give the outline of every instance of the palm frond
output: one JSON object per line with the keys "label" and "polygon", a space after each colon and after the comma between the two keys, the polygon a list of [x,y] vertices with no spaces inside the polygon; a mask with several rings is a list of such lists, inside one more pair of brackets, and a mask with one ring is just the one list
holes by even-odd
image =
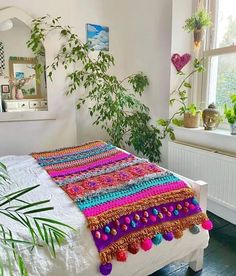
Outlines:
{"label": "palm frond", "polygon": [[[63,242],[68,235],[63,229],[69,229],[74,231],[73,227],[59,221],[45,217],[41,217],[35,214],[41,214],[53,210],[53,206],[48,206],[49,200],[44,200],[33,202],[28,202],[21,198],[22,197],[35,189],[40,185],[36,185],[31,187],[25,188],[7,195],[1,196],[0,201],[0,218],[4,216],[7,219],[13,220],[24,228],[28,230],[28,239],[20,239],[17,234],[11,229],[9,229],[2,224],[0,224],[0,250],[5,253],[5,261],[0,255],[0,275],[3,275],[7,271],[9,275],[13,275],[13,268],[17,267],[22,276],[27,276],[28,274],[26,266],[23,258],[21,252],[22,249],[27,249],[36,247],[46,246],[53,257],[56,257],[56,246],[61,246]],[[0,185],[1,183],[1,176],[0,178]]]}

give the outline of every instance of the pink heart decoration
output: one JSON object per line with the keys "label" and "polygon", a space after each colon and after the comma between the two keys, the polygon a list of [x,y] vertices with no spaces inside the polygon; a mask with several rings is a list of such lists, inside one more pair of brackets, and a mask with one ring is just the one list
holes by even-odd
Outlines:
{"label": "pink heart decoration", "polygon": [[181,56],[179,54],[175,53],[174,55],[173,53],[171,60],[173,64],[178,72],[182,70],[185,65],[191,60],[191,55],[187,53],[186,53]]}

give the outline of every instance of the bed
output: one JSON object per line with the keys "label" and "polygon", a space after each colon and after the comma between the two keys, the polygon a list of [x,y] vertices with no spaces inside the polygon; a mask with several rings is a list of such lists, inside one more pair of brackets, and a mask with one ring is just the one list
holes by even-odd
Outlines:
{"label": "bed", "polygon": [[[65,244],[61,247],[57,249],[57,255],[56,259],[51,258],[46,249],[41,248],[35,250],[32,254],[24,253],[26,262],[30,275],[64,276],[65,275],[83,275],[90,276],[101,275],[98,272],[99,256],[91,235],[90,231],[88,231],[86,219],[82,213],[75,205],[63,190],[58,188],[44,169],[39,166],[35,159],[31,156],[5,156],[0,158],[0,162],[6,164],[8,169],[9,174],[14,182],[10,190],[15,190],[34,185],[40,183],[40,187],[25,198],[30,201],[41,200],[47,198],[51,199],[51,205],[56,208],[50,212],[50,218],[54,218],[64,222],[78,229],[78,233],[71,232]],[[137,255],[130,255],[127,262],[121,264],[114,259],[113,266],[112,275],[130,275],[143,276],[148,275],[158,270],[166,265],[176,261],[184,261],[189,263],[191,268],[195,271],[202,269],[203,261],[203,251],[208,245],[209,235],[207,231],[201,229],[199,235],[193,235],[186,229],[182,238],[171,242],[164,241],[158,246],[147,252],[140,251]],[[207,184],[201,181],[195,182],[184,178],[195,191],[203,211],[206,207],[207,189]],[[23,236],[25,235],[23,229],[19,228],[18,233]],[[14,227],[14,224],[8,226]]]}

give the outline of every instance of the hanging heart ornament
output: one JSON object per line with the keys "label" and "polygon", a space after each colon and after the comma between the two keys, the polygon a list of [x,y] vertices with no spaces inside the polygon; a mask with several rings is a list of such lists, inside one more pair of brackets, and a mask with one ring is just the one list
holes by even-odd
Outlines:
{"label": "hanging heart ornament", "polygon": [[171,60],[173,64],[178,72],[182,70],[184,67],[184,66],[188,64],[188,63],[191,59],[191,55],[187,53],[186,53],[181,56],[179,54],[175,53],[174,55],[173,53]]}

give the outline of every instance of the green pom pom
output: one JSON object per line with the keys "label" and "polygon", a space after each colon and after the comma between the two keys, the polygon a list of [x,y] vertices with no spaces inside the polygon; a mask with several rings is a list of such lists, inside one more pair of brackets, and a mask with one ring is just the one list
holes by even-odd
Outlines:
{"label": "green pom pom", "polygon": [[200,231],[199,227],[196,225],[195,225],[189,229],[192,234],[198,234]]}

